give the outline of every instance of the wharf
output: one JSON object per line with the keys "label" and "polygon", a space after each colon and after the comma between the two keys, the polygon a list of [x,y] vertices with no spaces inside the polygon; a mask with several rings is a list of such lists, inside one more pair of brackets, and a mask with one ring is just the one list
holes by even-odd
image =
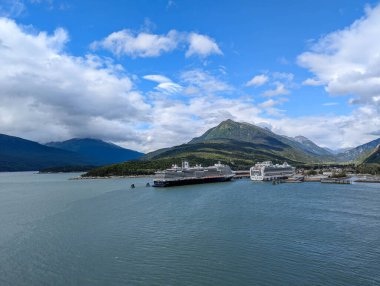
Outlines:
{"label": "wharf", "polygon": [[322,178],[321,183],[336,184],[351,184],[351,182],[350,178],[346,178],[348,177],[344,178],[329,178],[323,179]]}
{"label": "wharf", "polygon": [[250,171],[248,170],[241,170],[239,171],[235,171],[234,179],[235,177],[235,179],[248,178],[250,177]]}
{"label": "wharf", "polygon": [[376,180],[370,179],[357,179],[359,180],[355,180],[354,182],[363,183],[380,183],[380,179],[374,179]]}

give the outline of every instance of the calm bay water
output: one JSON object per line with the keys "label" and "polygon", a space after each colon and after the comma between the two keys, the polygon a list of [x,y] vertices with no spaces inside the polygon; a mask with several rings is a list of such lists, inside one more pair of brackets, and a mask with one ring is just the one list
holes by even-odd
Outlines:
{"label": "calm bay water", "polygon": [[[162,189],[146,188],[145,183],[152,180],[148,178],[101,180],[68,180],[73,174],[40,175],[29,173],[0,173],[0,285],[281,285],[380,285],[380,185],[323,185],[315,183],[273,185],[265,183],[254,183],[248,180],[238,180],[233,182]],[[136,189],[129,189],[130,183],[135,183]]]}

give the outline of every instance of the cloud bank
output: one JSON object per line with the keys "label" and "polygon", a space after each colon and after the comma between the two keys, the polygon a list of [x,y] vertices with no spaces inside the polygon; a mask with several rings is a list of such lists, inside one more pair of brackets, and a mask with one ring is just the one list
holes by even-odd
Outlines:
{"label": "cloud bank", "polygon": [[[129,77],[123,67],[108,58],[100,57],[92,53],[82,56],[74,56],[67,53],[65,47],[70,38],[66,30],[58,28],[53,34],[27,31],[12,20],[0,17],[0,132],[43,142],[67,139],[74,137],[94,137],[110,141],[145,152],[186,142],[226,119],[269,125],[273,131],[290,136],[303,135],[324,146],[335,147],[350,147],[372,140],[380,127],[378,82],[380,76],[378,51],[380,47],[376,36],[379,31],[379,6],[368,10],[365,16],[346,29],[332,33],[320,39],[311,50],[299,56],[298,61],[313,74],[308,84],[324,84],[327,91],[334,95],[350,94],[357,105],[351,114],[337,116],[331,113],[318,116],[288,117],[285,110],[275,109],[282,104],[286,107],[286,100],[275,96],[288,94],[288,83],[293,81],[293,74],[279,73],[269,75],[274,88],[268,90],[267,96],[274,96],[259,103],[255,94],[246,94],[225,80],[225,75],[218,74],[199,68],[189,68],[169,77],[161,74],[143,74],[142,79],[156,83],[151,92],[143,92],[138,88],[139,78]],[[116,54],[148,58],[171,52],[185,45],[184,52],[190,49],[189,39],[174,31],[161,35],[144,32],[148,37],[127,30],[110,41],[110,45]],[[218,52],[213,45],[206,45],[193,55],[203,57],[208,54]],[[125,39],[131,40],[132,46],[125,47]],[[161,44],[151,47],[155,41]],[[116,42],[121,48],[112,46]],[[255,80],[256,85],[261,81]]]}
{"label": "cloud bank", "polygon": [[380,43],[379,39],[380,35],[380,5],[373,8],[367,7],[365,16],[355,22],[350,26],[344,29],[329,34],[321,38],[313,45],[311,50],[302,54],[297,58],[300,65],[308,69],[315,75],[315,79],[311,80],[306,80],[304,84],[314,85],[319,84],[325,85],[326,91],[333,95],[349,95],[357,97],[356,103],[380,105]]}
{"label": "cloud bank", "polygon": [[122,68],[108,59],[101,58],[94,55],[88,55],[84,57],[75,57],[68,55],[64,52],[64,47],[69,38],[65,30],[57,29],[51,36],[43,32],[32,34],[26,32],[12,20],[0,18],[0,118],[1,132],[8,133],[40,141],[72,137],[104,137],[110,140],[134,140],[134,135],[133,125],[140,120],[146,120],[146,113],[150,107],[144,100],[141,94],[135,90],[131,79],[124,75]]}

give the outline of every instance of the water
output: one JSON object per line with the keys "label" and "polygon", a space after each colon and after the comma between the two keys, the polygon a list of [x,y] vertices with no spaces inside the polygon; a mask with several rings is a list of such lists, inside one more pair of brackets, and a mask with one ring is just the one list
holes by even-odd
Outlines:
{"label": "water", "polygon": [[[0,285],[210,285],[380,285],[380,185],[329,185],[314,183],[273,185],[242,180],[232,182],[162,189],[146,188],[149,178],[104,180],[68,180],[73,174],[0,173]],[[136,185],[135,189],[128,188],[132,182]]]}

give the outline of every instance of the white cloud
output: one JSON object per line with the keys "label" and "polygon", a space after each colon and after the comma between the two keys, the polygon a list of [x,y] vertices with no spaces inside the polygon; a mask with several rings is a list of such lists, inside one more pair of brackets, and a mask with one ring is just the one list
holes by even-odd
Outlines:
{"label": "white cloud", "polygon": [[380,125],[380,119],[375,108],[367,108],[360,108],[349,115],[335,116],[331,115],[321,116],[306,116],[294,118],[284,117],[278,120],[268,120],[274,126],[273,131],[277,133],[293,137],[300,134],[312,140],[321,146],[325,146],[336,149],[338,147],[342,148],[356,146],[373,140],[377,137],[370,133],[377,130]]}
{"label": "white cloud", "polygon": [[344,29],[329,34],[321,38],[313,45],[311,50],[302,54],[297,58],[300,65],[309,69],[315,76],[317,81],[324,84],[328,93],[335,95],[354,95],[359,97],[359,101],[363,104],[373,104],[380,105],[376,102],[375,97],[380,95],[380,43],[379,39],[380,31],[380,4],[373,8],[367,8],[365,16],[355,22],[350,26]]}
{"label": "white cloud", "polygon": [[246,86],[260,86],[268,82],[269,78],[264,74],[260,74],[255,76],[250,80],[246,83]]}
{"label": "white cloud", "polygon": [[323,106],[335,106],[339,104],[336,102],[326,102],[328,103],[324,103]]}
{"label": "white cloud", "polygon": [[170,79],[162,75],[147,75],[143,77],[143,78],[147,80],[153,81],[158,83],[158,85],[154,88],[158,91],[162,92],[166,94],[172,94],[180,92],[183,89],[181,85],[175,83]]}
{"label": "white cloud", "polygon": [[277,100],[270,99],[259,104],[259,107],[264,108],[270,108],[283,103],[289,100],[286,98],[281,98]]}
{"label": "white cloud", "polygon": [[319,80],[311,78],[309,78],[307,79],[302,82],[302,85],[311,86],[318,86],[323,85],[323,82]]}
{"label": "white cloud", "polygon": [[215,40],[206,35],[203,35],[195,33],[190,33],[188,37],[189,47],[187,51],[186,52],[186,57],[191,57],[189,56],[197,55],[204,58],[212,54],[222,55],[223,54],[219,47],[215,41]]}
{"label": "white cloud", "polygon": [[205,58],[213,54],[223,55],[223,54],[215,40],[208,36],[196,33],[179,32],[175,30],[171,30],[167,34],[159,35],[144,31],[138,33],[128,29],[123,30],[112,33],[102,40],[93,42],[90,46],[93,50],[100,49],[108,50],[117,56],[121,56],[125,55],[134,58],[140,57],[144,58],[149,57],[157,57],[165,53],[171,52],[183,46],[187,46],[187,50],[184,56],[188,57],[196,55],[202,58]]}
{"label": "white cloud", "polygon": [[168,77],[161,75],[146,75],[142,77],[144,78],[144,79],[152,81],[159,83],[171,82],[171,81]]}
{"label": "white cloud", "polygon": [[142,121],[147,121],[150,107],[139,92],[135,91],[131,80],[125,75],[119,66],[114,64],[109,60],[90,55],[83,57],[73,57],[64,52],[64,46],[68,38],[67,33],[62,29],[57,29],[52,36],[43,32],[30,34],[25,31],[12,20],[1,18],[0,23],[0,132],[23,137],[34,140],[45,141],[64,139],[72,137],[97,137],[107,140],[122,140],[136,143],[141,139],[134,134],[133,126]]}
{"label": "white cloud", "polygon": [[274,72],[272,75],[273,79],[278,80],[282,80],[290,82],[292,82],[294,78],[294,74],[290,73],[278,72]]}
{"label": "white cloud", "polygon": [[274,82],[275,88],[275,89],[268,90],[262,93],[262,95],[268,97],[282,95],[286,95],[290,93],[288,89],[287,89],[283,83],[279,82]]}
{"label": "white cloud", "polygon": [[[186,142],[228,118],[239,121],[267,124],[276,132],[290,136],[304,135],[324,146],[354,146],[374,139],[374,133],[379,130],[380,118],[376,105],[359,105],[356,111],[346,116],[309,116],[293,118],[286,117],[281,109],[275,108],[282,104],[280,100],[269,99],[260,106],[247,97],[239,97],[234,93],[235,89],[220,76],[198,69],[182,72],[176,82],[166,76],[158,74],[146,75],[142,78],[158,83],[154,89],[156,93],[174,92],[173,86],[178,85],[187,96],[185,100],[179,100],[172,96],[147,96],[137,90],[133,82],[125,73],[122,67],[107,59],[92,55],[77,57],[69,55],[65,50],[65,44],[69,38],[66,30],[58,29],[51,35],[41,32],[28,33],[13,21],[0,18],[0,132],[40,141],[46,141],[68,139],[72,137],[94,137],[121,143],[123,146],[143,151],[151,151],[161,147],[167,147]],[[275,88],[268,95],[288,94],[286,78],[291,77],[281,76],[285,83],[275,82]],[[373,100],[379,97],[375,95]]]}
{"label": "white cloud", "polygon": [[186,87],[185,90],[185,94],[190,95],[199,95],[197,96],[206,95],[212,95],[218,93],[224,93],[232,91],[233,87],[229,85],[229,84],[207,72],[197,69],[186,71],[181,74],[181,80]]}
{"label": "white cloud", "polygon": [[172,51],[177,48],[177,46],[180,40],[180,36],[178,32],[174,30],[169,31],[166,35],[158,35],[147,32],[135,33],[130,30],[126,29],[111,34],[101,41],[95,42],[91,44],[92,49],[102,48],[110,51],[118,56],[126,55],[133,58],[140,57],[157,57],[164,53]]}

